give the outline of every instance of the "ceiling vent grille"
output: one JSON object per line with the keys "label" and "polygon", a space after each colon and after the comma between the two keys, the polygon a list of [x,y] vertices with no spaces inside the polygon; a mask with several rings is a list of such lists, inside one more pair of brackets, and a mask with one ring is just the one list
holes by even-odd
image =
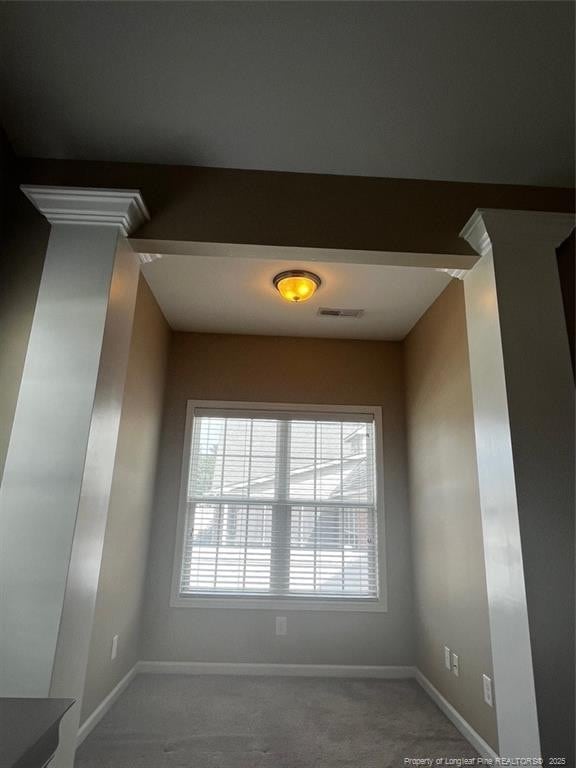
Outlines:
{"label": "ceiling vent grille", "polygon": [[352,309],[330,308],[320,308],[318,311],[318,315],[321,316],[339,318],[358,318],[362,317],[364,313],[364,309]]}

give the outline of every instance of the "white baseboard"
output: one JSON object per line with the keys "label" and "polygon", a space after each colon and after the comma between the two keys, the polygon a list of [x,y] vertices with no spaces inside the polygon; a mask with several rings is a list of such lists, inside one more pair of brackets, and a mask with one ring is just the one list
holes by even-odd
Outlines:
{"label": "white baseboard", "polygon": [[331,677],[358,678],[404,679],[414,677],[416,670],[411,666],[375,666],[341,665],[288,664],[266,663],[231,663],[140,661],[136,666],[139,673],[206,675],[242,675],[275,676]]}
{"label": "white baseboard", "polygon": [[490,758],[495,761],[498,757],[497,753],[484,740],[421,672],[420,670],[416,669],[415,674],[416,680],[430,697],[467,740],[479,753],[482,758]]}
{"label": "white baseboard", "polygon": [[82,724],[78,730],[76,746],[79,746],[96,726],[115,702],[128,686],[137,673],[137,663],[131,669]]}

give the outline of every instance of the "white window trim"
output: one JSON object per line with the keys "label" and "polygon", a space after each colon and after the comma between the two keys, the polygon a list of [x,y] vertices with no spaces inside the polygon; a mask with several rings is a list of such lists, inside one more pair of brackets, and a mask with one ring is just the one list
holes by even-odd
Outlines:
{"label": "white window trim", "polygon": [[[197,400],[189,400],[187,404],[180,487],[178,517],[171,589],[170,606],[174,608],[192,608],[259,609],[279,611],[387,612],[387,590],[386,533],[383,483],[384,476],[382,414],[380,406],[318,405],[314,404]],[[193,417],[195,408],[263,410],[347,414],[371,414],[374,418],[376,474],[376,504],[378,575],[379,598],[331,598],[327,599],[287,597],[262,598],[256,597],[207,595],[207,596],[180,596],[180,583],[186,521],[186,507]]]}

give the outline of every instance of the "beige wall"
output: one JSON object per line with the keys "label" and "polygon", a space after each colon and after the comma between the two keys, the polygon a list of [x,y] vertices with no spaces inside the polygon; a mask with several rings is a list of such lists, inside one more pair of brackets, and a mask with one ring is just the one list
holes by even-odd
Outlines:
{"label": "beige wall", "polygon": [[[404,419],[404,392],[402,346],[397,343],[175,333],[171,347],[155,509],[149,563],[142,658],[148,660],[176,660],[336,664],[401,665],[414,663],[409,517],[407,508]],[[277,638],[274,633],[274,611],[237,609],[169,608],[176,530],[181,463],[187,399],[203,399],[330,404],[381,405],[383,410],[385,515],[389,612],[385,613],[288,612],[288,635]]]}
{"label": "beige wall", "polygon": [[[164,389],[164,380],[170,332],[162,314],[144,279],[140,276],[113,479],[84,694],[81,721],[85,720],[130,669],[140,657],[141,614],[158,447]],[[115,662],[110,659],[112,637],[119,634],[118,653]]]}
{"label": "beige wall", "polygon": [[[405,341],[407,393],[407,422],[415,591],[415,607],[418,642],[418,665],[421,671],[472,726],[493,748],[497,748],[496,712],[483,702],[482,673],[493,677],[474,430],[463,285],[454,280],[419,321]],[[444,668],[444,645],[454,650],[460,657],[460,676],[456,677]]]}

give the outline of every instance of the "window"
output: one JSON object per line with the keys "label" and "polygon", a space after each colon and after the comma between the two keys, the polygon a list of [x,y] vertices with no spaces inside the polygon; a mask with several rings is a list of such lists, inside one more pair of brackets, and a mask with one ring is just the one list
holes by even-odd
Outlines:
{"label": "window", "polygon": [[248,598],[252,606],[268,607],[266,600],[315,607],[320,603],[379,603],[377,472],[377,409],[340,409],[293,406],[190,403],[185,446],[179,534],[174,581],[175,605],[191,604],[191,598],[227,598],[237,605],[239,598]]}

